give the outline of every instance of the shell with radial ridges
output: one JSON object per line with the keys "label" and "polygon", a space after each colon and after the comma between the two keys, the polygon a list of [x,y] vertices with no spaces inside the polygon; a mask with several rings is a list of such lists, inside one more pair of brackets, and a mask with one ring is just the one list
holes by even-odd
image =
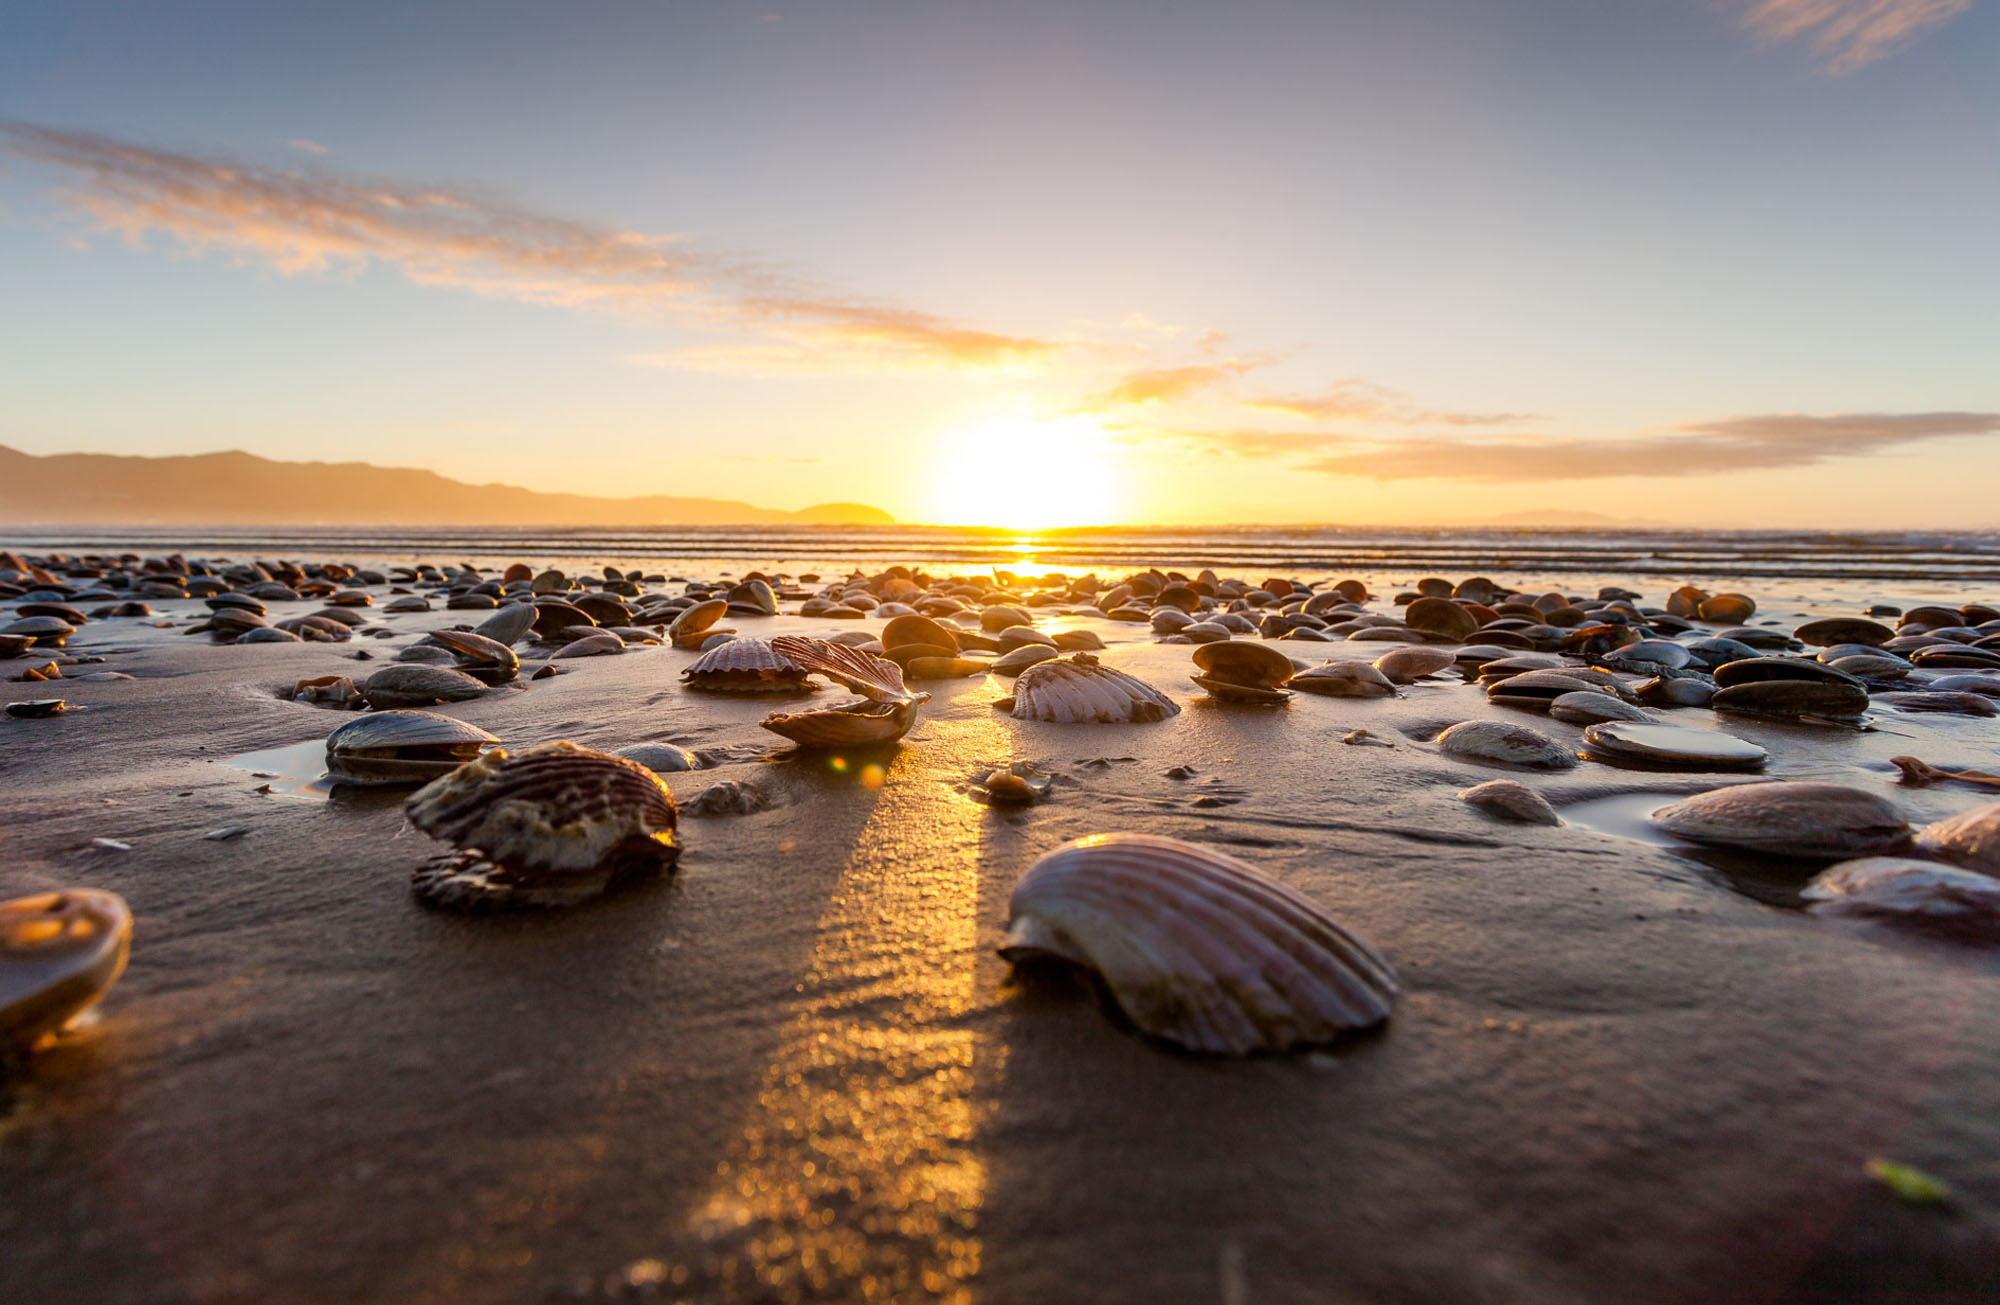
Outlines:
{"label": "shell with radial ridges", "polygon": [[1011,963],[1051,957],[1094,971],[1126,1017],[1143,1032],[1193,1051],[1237,1056],[1327,1043],[1346,1033],[1379,1025],[1387,1018],[1399,986],[1389,962],[1305,896],[1241,861],[1209,848],[1148,835],[1116,834],[1082,838],[1040,858],[1014,887],[1002,953]]}
{"label": "shell with radial ridges", "polygon": [[1024,670],[1016,680],[1014,694],[993,704],[1016,718],[1058,723],[1122,723],[1158,721],[1179,714],[1180,707],[1160,691],[1133,676],[1101,664],[1090,653],[1077,653],[1067,658],[1045,661]]}

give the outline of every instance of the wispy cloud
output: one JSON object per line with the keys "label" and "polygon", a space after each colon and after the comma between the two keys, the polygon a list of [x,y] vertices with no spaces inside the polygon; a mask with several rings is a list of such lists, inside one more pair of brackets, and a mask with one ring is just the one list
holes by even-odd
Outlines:
{"label": "wispy cloud", "polygon": [[1730,0],[1741,11],[1741,24],[1760,40],[1769,43],[1805,41],[1828,73],[1848,73],[1902,50],[1926,32],[1944,24],[1970,8],[1971,0]]}
{"label": "wispy cloud", "polygon": [[1269,365],[1270,358],[1258,355],[1231,358],[1217,362],[1138,370],[1130,373],[1112,387],[1085,400],[1082,409],[1089,411],[1177,402],[1200,392],[1219,387],[1256,368]]}
{"label": "wispy cloud", "polygon": [[719,368],[744,359],[753,371],[774,353],[811,358],[823,369],[933,368],[1020,369],[1050,362],[1064,347],[1056,341],[975,329],[931,313],[824,290],[772,266],[673,236],[630,232],[538,212],[449,188],[260,167],[149,148],[93,134],[0,122],[0,150],[63,170],[62,200],[97,228],[141,245],[156,233],[194,252],[217,252],[296,276],[378,264],[394,268],[413,282],[526,303],[648,314],[713,333],[751,337],[748,343],[724,345],[687,365]]}
{"label": "wispy cloud", "polygon": [[1438,478],[1496,482],[1580,480],[1628,476],[1677,477],[1810,465],[1890,450],[1903,445],[1940,438],[1986,436],[2000,433],[2000,412],[1935,412],[1906,414],[1762,415],[1683,424],[1663,431],[1622,439],[1531,437],[1468,440],[1445,437],[1420,437],[1387,441],[1361,441],[1337,435],[1320,436],[1326,455],[1304,463],[1300,469],[1383,480]]}
{"label": "wispy cloud", "polygon": [[1371,423],[1469,426],[1515,424],[1538,419],[1529,414],[1456,412],[1422,407],[1395,390],[1352,379],[1337,381],[1324,394],[1301,396],[1265,396],[1245,400],[1245,406],[1314,421],[1349,421]]}
{"label": "wispy cloud", "polygon": [[315,155],[323,155],[328,152],[326,146],[312,140],[303,138],[294,138],[287,142],[292,148]]}

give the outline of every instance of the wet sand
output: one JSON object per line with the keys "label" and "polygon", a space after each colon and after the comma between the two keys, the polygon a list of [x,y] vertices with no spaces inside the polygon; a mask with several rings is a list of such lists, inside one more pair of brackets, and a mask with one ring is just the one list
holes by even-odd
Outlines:
{"label": "wet sand", "polygon": [[[568,674],[442,709],[518,745],[563,738],[607,749],[658,739],[721,752],[722,765],[665,777],[681,801],[720,779],[754,782],[774,804],[749,816],[684,817],[678,875],[579,910],[472,918],[421,909],[407,876],[433,845],[402,822],[400,792],[319,799],[268,793],[229,757],[318,739],[349,717],[280,697],[297,678],[374,670],[408,640],[231,647],[94,621],[71,644],[131,681],[4,684],[6,702],[60,693],[79,709],[49,721],[0,720],[0,897],[81,884],[122,893],[137,916],[131,965],[98,1016],[7,1083],[0,1142],[0,1280],[24,1302],[699,1300],[1778,1302],[1991,1300],[2000,1297],[2000,976],[1995,952],[1772,906],[1727,867],[1612,832],[1505,824],[1458,801],[1456,790],[1499,775],[1521,778],[1561,807],[1631,792],[1695,792],[1733,779],[1584,767],[1548,778],[1443,758],[1425,741],[1459,719],[1510,719],[1574,742],[1578,728],[1494,706],[1465,684],[1421,685],[1390,701],[1296,697],[1282,709],[1219,705],[1188,682],[1189,647],[1154,644],[1145,627],[1067,617],[1115,641],[1102,658],[1168,692],[1185,710],[1156,725],[1062,726],[1001,717],[998,677],[944,682],[881,776],[790,750],[755,724],[774,704],[686,693],[677,676],[693,655],[659,647],[568,663]],[[1012,883],[1037,856],[1071,837],[1120,829],[1218,845],[1308,893],[1395,962],[1405,990],[1385,1031],[1310,1054],[1225,1061],[1176,1054],[1115,1025],[1089,990],[1065,975],[1014,975],[994,952]],[[1995,768],[1994,721],[1877,713],[1892,734],[1730,721],[1721,727],[1771,748],[1771,778],[1832,778],[1882,791],[1922,823],[1991,800],[1968,788],[1897,786],[1889,755]],[[994,766],[1026,759],[1059,776],[1051,800],[1018,812],[979,805],[967,790]],[[1907,1205],[1863,1174],[1875,1155],[1918,1166],[1951,1184],[1945,1206]],[[828,634],[856,623],[731,618],[744,634]],[[409,636],[478,612],[377,617]],[[1344,746],[1359,727],[1396,746]],[[1307,644],[1296,656],[1379,655]]]}

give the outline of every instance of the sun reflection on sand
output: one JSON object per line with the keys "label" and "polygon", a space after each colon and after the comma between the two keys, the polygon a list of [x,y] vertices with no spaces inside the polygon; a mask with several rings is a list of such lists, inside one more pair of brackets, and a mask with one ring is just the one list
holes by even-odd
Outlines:
{"label": "sun reflection on sand", "polygon": [[[975,1004],[980,807],[941,797],[937,769],[908,748],[893,761],[880,799],[816,928],[816,944],[793,1011],[745,1126],[719,1166],[708,1201],[696,1207],[692,1231],[708,1251],[695,1271],[724,1299],[967,1299],[982,1254],[976,1228],[988,1174],[974,1143],[974,1032],[954,1026]],[[988,723],[934,723],[934,757],[1004,741]]]}

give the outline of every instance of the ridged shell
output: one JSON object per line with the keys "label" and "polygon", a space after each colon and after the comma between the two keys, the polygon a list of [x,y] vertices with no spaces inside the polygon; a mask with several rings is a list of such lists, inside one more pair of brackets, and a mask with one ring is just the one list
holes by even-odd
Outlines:
{"label": "ridged shell", "polygon": [[2000,875],[2000,802],[1975,808],[1929,825],[1918,834],[1917,842],[1932,854],[1957,864],[1991,875]]}
{"label": "ridged shell", "polygon": [[112,892],[78,889],[28,896],[0,903],[0,1048],[27,1048],[46,1034],[58,1030],[105,993],[123,970],[129,950],[131,915],[124,901]]}
{"label": "ridged shell", "polygon": [[814,638],[795,636],[779,636],[771,641],[772,650],[790,663],[824,675],[859,693],[872,702],[910,704],[928,700],[929,695],[912,692],[905,685],[901,668],[895,662],[848,646]]}
{"label": "ridged shell", "polygon": [[1692,841],[1793,856],[1851,856],[1887,850],[1905,842],[1909,825],[1895,804],[1864,790],[1822,782],[1774,782],[1735,786],[1702,793],[1652,812],[1651,822],[1669,834]]}
{"label": "ridged shell", "polygon": [[1007,934],[998,950],[1012,963],[1045,955],[1091,969],[1132,1024],[1148,1034],[1203,1053],[1237,1055],[1325,1043],[1347,1032],[1376,1026],[1386,1019],[1399,987],[1389,963],[1304,895],[1221,852],[1165,838],[1120,833],[1079,839],[1039,859],[1012,890]]}
{"label": "ridged shell", "polygon": [[1026,669],[1017,677],[1013,698],[1000,700],[1015,718],[1060,723],[1120,723],[1157,721],[1179,714],[1179,706],[1155,688],[1132,676],[1101,664],[1090,653],[1077,653],[1068,658],[1046,661]]}
{"label": "ridged shell", "polygon": [[431,904],[460,907],[567,904],[597,896],[621,878],[671,869],[678,851],[674,838],[677,816],[672,796],[656,775],[641,764],[566,742],[554,742],[511,753],[498,748],[427,785],[404,804],[407,817],[418,830],[452,844],[458,853],[418,868],[412,879],[419,896]]}
{"label": "ridged shell", "polygon": [[452,668],[414,663],[399,663],[384,667],[368,677],[359,687],[360,695],[373,707],[379,709],[418,708],[438,703],[464,701],[484,694],[490,686],[461,671]]}
{"label": "ridged shell", "polygon": [[691,688],[723,692],[797,692],[807,688],[807,671],[775,651],[768,641],[752,638],[736,638],[720,644],[704,653],[683,672],[683,681]]}
{"label": "ridged shell", "polygon": [[1970,931],[1989,936],[2000,932],[2000,879],[1932,862],[1896,857],[1871,857],[1837,864],[1818,874],[1800,894],[1819,912],[1866,915],[1928,926]]}
{"label": "ridged shell", "polygon": [[845,705],[804,713],[772,713],[761,722],[762,727],[808,748],[833,749],[865,747],[893,742],[907,734],[914,722],[914,703],[879,703],[856,701]]}

